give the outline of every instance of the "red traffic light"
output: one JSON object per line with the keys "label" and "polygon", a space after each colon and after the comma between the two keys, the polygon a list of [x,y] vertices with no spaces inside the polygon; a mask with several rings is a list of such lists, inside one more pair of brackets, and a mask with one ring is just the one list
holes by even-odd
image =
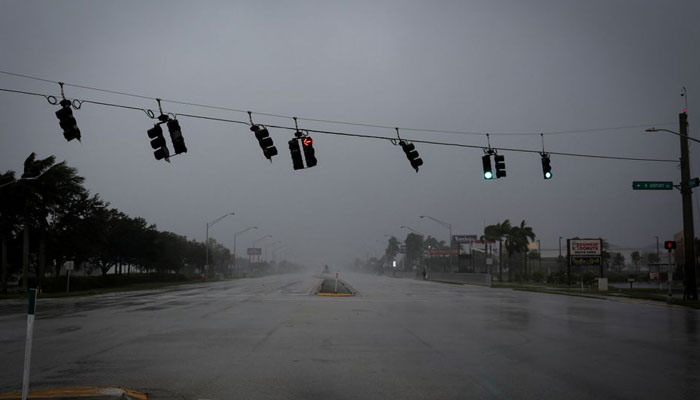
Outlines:
{"label": "red traffic light", "polygon": [[302,141],[303,145],[307,147],[313,145],[313,139],[310,137],[304,137]]}
{"label": "red traffic light", "polygon": [[665,241],[664,244],[664,248],[669,251],[673,250],[677,248],[677,244],[676,241]]}

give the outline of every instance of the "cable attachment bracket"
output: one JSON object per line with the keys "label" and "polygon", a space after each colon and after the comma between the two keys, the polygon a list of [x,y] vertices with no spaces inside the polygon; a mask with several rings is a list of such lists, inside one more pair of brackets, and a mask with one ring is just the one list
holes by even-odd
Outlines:
{"label": "cable attachment bracket", "polygon": [[487,133],[485,135],[487,139],[487,146],[489,147],[482,149],[485,155],[486,154],[492,155],[497,154],[497,149],[493,149],[491,146],[490,141],[490,135],[491,134]]}
{"label": "cable attachment bracket", "polygon": [[249,117],[250,125],[253,126],[255,125],[252,119],[252,113],[251,111],[247,111],[247,113]]}
{"label": "cable attachment bracket", "polygon": [[[296,138],[300,138],[304,136],[304,135],[299,129],[298,124],[297,117],[292,117],[294,121],[295,125],[295,132],[294,134]],[[308,133],[307,134],[308,136]]]}
{"label": "cable attachment bracket", "polygon": [[396,135],[397,135],[397,139],[390,139],[390,142],[394,145],[399,145],[402,143],[408,143],[400,137],[399,127],[395,127]]}
{"label": "cable attachment bracket", "polygon": [[158,105],[160,116],[159,114],[158,119],[161,122],[158,124],[166,123],[170,119],[169,115],[164,114],[163,111],[160,98],[156,98],[155,100],[156,100]]}

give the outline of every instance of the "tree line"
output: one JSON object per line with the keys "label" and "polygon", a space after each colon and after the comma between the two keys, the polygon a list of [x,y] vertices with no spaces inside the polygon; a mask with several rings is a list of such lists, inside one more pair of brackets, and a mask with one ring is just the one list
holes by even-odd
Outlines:
{"label": "tree line", "polygon": [[[38,286],[47,275],[58,276],[65,261],[73,261],[75,269],[98,270],[104,275],[113,269],[116,274],[139,272],[180,273],[186,267],[203,270],[206,256],[206,244],[171,232],[157,230],[156,226],[139,217],[131,217],[111,206],[97,194],[92,194],[83,186],[84,178],[78,175],[78,171],[64,162],[56,163],[54,155],[40,160],[33,152],[25,161],[21,176],[17,177],[14,171],[0,172],[0,232],[3,293],[7,291],[8,275],[21,273],[23,289],[27,289],[30,275],[35,275]],[[225,272],[231,258],[230,250],[210,238],[209,249],[209,272]]]}

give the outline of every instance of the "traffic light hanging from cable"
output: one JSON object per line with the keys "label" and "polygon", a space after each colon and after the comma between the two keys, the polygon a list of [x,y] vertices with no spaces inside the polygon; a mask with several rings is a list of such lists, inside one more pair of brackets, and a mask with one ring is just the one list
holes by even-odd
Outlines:
{"label": "traffic light hanging from cable", "polygon": [[545,153],[541,153],[541,159],[543,175],[544,179],[548,180],[552,178],[552,174],[551,170],[552,170],[550,163],[550,159],[549,154]]}
{"label": "traffic light hanging from cable", "polygon": [[302,145],[303,150],[307,168],[313,167],[317,165],[317,160],[315,156],[315,150],[313,146],[313,139],[309,136],[305,136],[301,139],[303,147]]}
{"label": "traffic light hanging from cable", "polygon": [[169,119],[167,123],[167,127],[169,131],[171,138],[175,154],[187,153],[187,147],[186,147],[179,123],[177,119]]}
{"label": "traffic light hanging from cable", "polygon": [[302,157],[301,151],[298,138],[292,138],[288,143],[291,156],[293,164],[293,169],[295,170],[304,169],[304,163]]}
{"label": "traffic light hanging from cable", "polygon": [[406,142],[405,140],[400,140],[399,144],[402,148],[411,165],[411,167],[415,169],[416,172],[418,172],[421,165],[423,165],[423,162],[418,153],[416,149],[414,144]]}
{"label": "traffic light hanging from cable", "polygon": [[60,102],[61,108],[55,113],[59,121],[60,126],[63,130],[63,134],[66,140],[69,141],[76,139],[80,142],[81,135],[76,120],[73,115],[71,107],[71,101],[65,99]]}
{"label": "traffic light hanging from cable", "polygon": [[496,154],[494,155],[495,167],[495,174],[496,178],[506,177],[506,174],[504,157],[505,156]]}
{"label": "traffic light hanging from cable", "polygon": [[255,135],[256,139],[257,139],[265,157],[266,158],[271,161],[272,157],[278,154],[278,152],[274,144],[272,139],[269,135],[269,131],[265,127],[261,125],[257,125],[253,124],[250,129]]}
{"label": "traffic light hanging from cable", "polygon": [[494,177],[492,168],[491,163],[491,154],[487,154],[482,157],[483,171],[483,176],[485,180],[492,180]]}
{"label": "traffic light hanging from cable", "polygon": [[[148,136],[151,140],[150,144],[154,150],[154,157],[158,160],[164,159],[168,160],[169,156],[170,156],[163,133],[163,131],[159,124],[155,124],[153,128],[149,129],[147,132]],[[184,147],[184,141],[183,144]]]}

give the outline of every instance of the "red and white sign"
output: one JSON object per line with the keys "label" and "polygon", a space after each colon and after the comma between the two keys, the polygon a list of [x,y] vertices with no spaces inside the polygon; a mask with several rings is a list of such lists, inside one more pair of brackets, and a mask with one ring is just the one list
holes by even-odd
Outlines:
{"label": "red and white sign", "polygon": [[455,249],[447,248],[430,248],[428,252],[429,255],[433,256],[456,255],[459,253],[459,249],[453,248]]}
{"label": "red and white sign", "polygon": [[602,239],[570,239],[569,242],[569,251],[570,256],[600,256],[602,251]]}

